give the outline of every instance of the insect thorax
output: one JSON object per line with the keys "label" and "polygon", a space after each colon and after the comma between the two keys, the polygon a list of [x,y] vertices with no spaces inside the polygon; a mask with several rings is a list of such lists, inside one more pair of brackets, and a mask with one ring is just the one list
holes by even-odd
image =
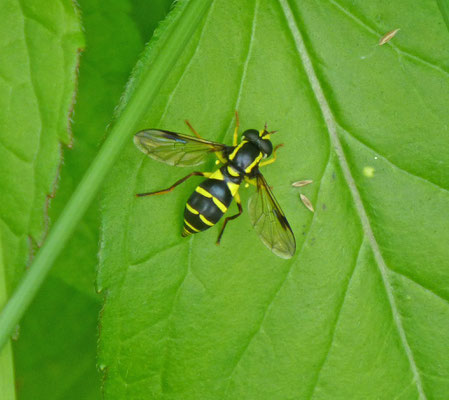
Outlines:
{"label": "insect thorax", "polygon": [[250,175],[257,166],[262,158],[263,155],[257,145],[251,142],[244,141],[236,147],[236,151],[231,154],[229,158],[229,163],[242,176],[246,175]]}

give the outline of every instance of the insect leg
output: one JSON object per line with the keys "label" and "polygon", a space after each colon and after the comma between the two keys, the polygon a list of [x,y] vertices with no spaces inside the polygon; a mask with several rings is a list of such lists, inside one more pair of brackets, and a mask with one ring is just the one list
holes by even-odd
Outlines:
{"label": "insect leg", "polygon": [[232,220],[238,217],[242,214],[243,210],[241,203],[240,197],[238,193],[238,191],[234,196],[236,203],[238,207],[239,211],[238,213],[232,216],[228,217],[226,217],[224,222],[217,239],[216,244],[219,245],[225,228],[229,220]]}
{"label": "insect leg", "polygon": [[284,144],[278,144],[274,149],[272,154],[272,158],[270,159],[259,163],[259,167],[261,167],[274,163],[276,160],[276,152],[279,148],[284,146]]}
{"label": "insect leg", "polygon": [[250,184],[256,187],[257,187],[257,180],[253,178],[254,179],[251,179],[247,177],[245,177],[245,183],[246,181],[245,187],[248,188]]}
{"label": "insect leg", "polygon": [[215,152],[216,158],[217,156],[216,164],[218,165],[220,162],[224,164],[228,162],[224,156],[223,156],[222,152],[218,151],[219,152]]}
{"label": "insect leg", "polygon": [[239,116],[237,111],[235,111],[236,123],[236,124],[233,136],[233,146],[237,146],[238,142],[238,138],[239,120]]}
{"label": "insect leg", "polygon": [[199,134],[193,127],[188,120],[185,120],[185,122],[189,128],[194,134],[194,135],[200,139],[202,139],[202,138]]}
{"label": "insect leg", "polygon": [[137,197],[150,196],[155,195],[159,195],[171,192],[173,189],[188,179],[193,176],[201,176],[208,177],[213,173],[211,173],[195,171],[189,174],[176,182],[171,186],[169,188],[158,191],[145,193],[136,194]]}

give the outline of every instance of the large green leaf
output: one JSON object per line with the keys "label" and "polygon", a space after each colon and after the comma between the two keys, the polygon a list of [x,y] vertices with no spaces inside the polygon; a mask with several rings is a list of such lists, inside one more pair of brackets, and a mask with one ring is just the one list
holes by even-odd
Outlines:
{"label": "large green leaf", "polygon": [[[190,171],[162,165],[140,154],[130,141],[106,183],[103,207],[103,232],[99,284],[106,293],[101,335],[101,365],[105,371],[106,398],[229,399],[389,398],[404,399],[442,399],[447,398],[449,362],[449,232],[447,220],[449,209],[449,79],[449,33],[435,1],[388,3],[381,1],[233,1],[215,0],[206,18],[163,87],[158,100],[141,123],[140,128],[158,127],[188,133],[182,121],[187,117],[204,137],[230,143],[233,111],[238,108],[243,128],[268,126],[279,131],[272,139],[285,143],[277,162],[264,171],[295,232],[298,246],[295,256],[286,262],[270,253],[252,231],[247,213],[229,225],[219,248],[214,245],[218,227],[186,239],[180,237],[184,203],[198,181],[187,183],[168,196],[135,199],[134,194],[166,187]],[[314,215],[305,208],[291,182],[309,177],[315,183],[302,189],[316,207]],[[394,39],[382,47],[377,44],[386,31],[402,28]],[[213,168],[212,160],[203,170]],[[245,201],[249,192],[242,189]]]}
{"label": "large green leaf", "polygon": [[46,230],[45,212],[47,196],[53,192],[61,156],[61,143],[66,144],[70,143],[69,126],[70,109],[73,101],[79,48],[84,44],[77,14],[71,0],[63,0],[43,8],[37,2],[3,1],[0,6],[2,21],[0,32],[0,44],[4,62],[0,63],[0,97],[2,102],[0,108],[0,168],[2,172],[0,190],[3,195],[0,204],[2,239],[4,258],[8,276],[8,290],[16,283],[31,255],[30,243],[40,243]]}
{"label": "large green leaf", "polygon": [[[46,213],[48,197],[54,190],[61,158],[61,145],[70,143],[69,122],[74,95],[79,48],[83,46],[83,38],[76,10],[72,2],[64,0],[42,7],[38,2],[4,1],[0,2],[0,44],[2,59],[0,66],[0,197],[0,307],[3,307],[31,257],[33,248],[43,240],[47,227]],[[0,393],[7,399],[14,397],[13,369],[10,345],[2,353],[0,364]]]}
{"label": "large green leaf", "polygon": [[[90,209],[72,238],[69,245],[61,255],[32,305],[21,322],[20,339],[15,345],[16,375],[19,399],[95,399],[100,397],[100,384],[96,366],[97,323],[100,304],[94,290],[94,280],[97,261],[98,231],[98,201]],[[91,0],[81,0],[80,5],[86,39],[86,50],[82,55],[79,72],[78,92],[73,125],[73,146],[65,152],[59,187],[49,209],[50,220],[56,220],[87,167],[95,155],[135,60],[160,19],[164,16],[170,3],[166,0],[150,4],[146,3],[120,0],[108,2],[107,6]],[[109,46],[111,36],[121,38],[113,46]]]}

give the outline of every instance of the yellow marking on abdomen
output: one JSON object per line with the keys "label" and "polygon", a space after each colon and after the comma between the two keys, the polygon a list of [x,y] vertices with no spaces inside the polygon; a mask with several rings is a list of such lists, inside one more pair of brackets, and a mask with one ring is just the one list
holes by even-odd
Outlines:
{"label": "yellow marking on abdomen", "polygon": [[212,199],[215,204],[223,213],[226,213],[227,209],[227,208],[220,200],[213,196],[212,195]]}
{"label": "yellow marking on abdomen", "polygon": [[199,214],[199,212],[188,204],[187,202],[186,205],[187,210],[193,214]]}
{"label": "yellow marking on abdomen", "polygon": [[250,173],[255,166],[259,163],[262,158],[262,153],[259,153],[259,154],[256,158],[245,170],[246,173]]}
{"label": "yellow marking on abdomen", "polygon": [[214,226],[214,223],[210,221],[201,214],[199,216],[200,220],[204,222],[205,224],[210,226]]}
{"label": "yellow marking on abdomen", "polygon": [[202,187],[199,186],[194,190],[205,197],[209,198],[214,197],[209,192],[202,188]]}
{"label": "yellow marking on abdomen", "polygon": [[226,183],[233,197],[234,197],[237,192],[238,192],[240,185],[229,181]]}
{"label": "yellow marking on abdomen", "polygon": [[209,178],[209,179],[224,180],[224,177],[220,169],[218,169],[212,173]]}
{"label": "yellow marking on abdomen", "polygon": [[202,195],[207,198],[211,198],[217,207],[224,213],[227,211],[227,207],[218,199],[215,197],[210,193],[201,187],[199,185],[196,189],[196,192]]}
{"label": "yellow marking on abdomen", "polygon": [[184,224],[190,229],[194,232],[199,232],[199,230],[191,225],[188,221],[187,222],[185,218],[184,220]]}

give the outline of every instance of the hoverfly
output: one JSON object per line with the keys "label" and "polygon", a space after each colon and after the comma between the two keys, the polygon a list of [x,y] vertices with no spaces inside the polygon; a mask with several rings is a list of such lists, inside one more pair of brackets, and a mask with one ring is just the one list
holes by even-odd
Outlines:
{"label": "hoverfly", "polygon": [[134,136],[134,142],[139,149],[150,157],[170,165],[182,167],[199,165],[205,161],[208,155],[214,152],[222,166],[213,172],[194,171],[176,182],[169,188],[153,192],[137,194],[138,197],[164,194],[169,192],[192,176],[202,176],[206,178],[195,190],[187,201],[184,213],[183,237],[203,231],[215,225],[227,211],[233,199],[235,199],[239,213],[226,217],[219,233],[216,244],[219,244],[227,223],[241,215],[243,211],[238,190],[244,181],[257,187],[257,191],[249,200],[248,207],[250,218],[255,229],[262,241],[273,253],[282,258],[291,258],[295,252],[296,246],[294,235],[285,216],[260,170],[261,167],[271,164],[276,160],[276,151],[281,145],[273,148],[270,138],[274,131],[268,132],[266,124],[263,130],[249,129],[244,131],[240,143],[238,141],[239,119],[236,111],[236,124],[233,136],[233,145],[231,146],[203,139],[193,128],[187,120],[186,123],[195,135],[191,136],[159,129],[142,130]]}

